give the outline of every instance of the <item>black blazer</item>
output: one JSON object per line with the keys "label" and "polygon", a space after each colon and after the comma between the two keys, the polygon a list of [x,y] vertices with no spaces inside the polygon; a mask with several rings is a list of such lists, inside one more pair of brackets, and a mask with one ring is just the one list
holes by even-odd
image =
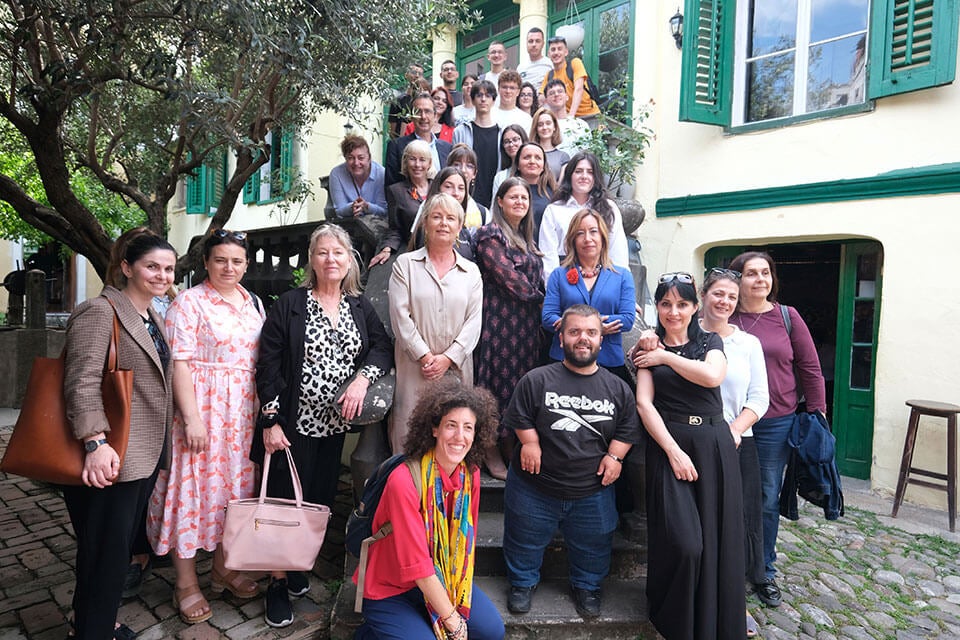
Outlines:
{"label": "black blazer", "polygon": [[[385,187],[404,180],[404,176],[401,173],[401,159],[404,150],[409,143],[418,137],[414,133],[389,141],[384,164],[385,170]],[[432,168],[437,173],[446,166],[447,158],[452,148],[452,144],[437,138],[435,142],[440,166]]]}
{"label": "black blazer", "polygon": [[[298,408],[305,342],[307,289],[299,287],[283,294],[271,308],[261,331],[256,372],[256,386],[261,405],[280,397],[281,425],[288,436],[295,432]],[[371,303],[364,296],[347,296],[350,311],[360,333],[362,348],[353,364],[355,372],[368,365],[376,365],[386,373],[393,367],[393,347],[392,342]],[[250,459],[261,464],[264,454],[262,430],[258,425],[253,437]]]}

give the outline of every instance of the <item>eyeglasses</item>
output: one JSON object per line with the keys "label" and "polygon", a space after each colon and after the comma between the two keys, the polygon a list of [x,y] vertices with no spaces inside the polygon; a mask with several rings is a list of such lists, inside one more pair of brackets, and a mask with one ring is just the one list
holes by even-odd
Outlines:
{"label": "eyeglasses", "polygon": [[473,171],[475,172],[477,169],[476,165],[472,163],[454,163],[449,166],[456,168],[462,172],[466,170]]}
{"label": "eyeglasses", "polygon": [[708,273],[714,275],[723,277],[724,276],[732,278],[740,282],[742,276],[741,272],[734,270],[726,268],[721,268],[715,267],[710,269]]}
{"label": "eyeglasses", "polygon": [[240,231],[232,231],[224,229],[217,229],[212,232],[212,235],[217,238],[225,238],[230,237],[238,241],[244,241],[247,237],[247,233]]}
{"label": "eyeglasses", "polygon": [[675,280],[687,284],[694,284],[694,279],[692,275],[686,272],[672,272],[663,274],[659,278],[659,284],[666,284]]}
{"label": "eyeglasses", "polygon": [[533,93],[529,91],[524,91],[526,92],[521,92],[519,97],[524,98],[533,98],[534,94]]}

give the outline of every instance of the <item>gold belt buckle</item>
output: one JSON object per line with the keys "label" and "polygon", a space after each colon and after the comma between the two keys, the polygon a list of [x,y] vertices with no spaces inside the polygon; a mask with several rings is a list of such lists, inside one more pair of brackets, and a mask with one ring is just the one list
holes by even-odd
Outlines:
{"label": "gold belt buckle", "polygon": [[688,419],[688,424],[694,426],[698,426],[702,424],[703,420],[702,420],[701,416],[690,415]]}

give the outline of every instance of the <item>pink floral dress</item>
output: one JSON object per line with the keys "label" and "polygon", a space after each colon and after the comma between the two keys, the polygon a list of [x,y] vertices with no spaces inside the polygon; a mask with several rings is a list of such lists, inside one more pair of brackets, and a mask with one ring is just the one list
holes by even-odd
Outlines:
{"label": "pink floral dress", "polygon": [[205,282],[177,295],[165,317],[173,360],[186,360],[190,367],[200,415],[208,434],[208,450],[193,455],[187,447],[182,416],[176,411],[173,426],[170,471],[161,470],[148,508],[147,525],[148,538],[156,554],[163,555],[174,549],[180,558],[194,558],[197,548],[213,551],[222,539],[226,505],[231,499],[251,497],[254,493],[254,466],[248,457],[254,429],[256,406],[255,371],[259,337],[264,318],[262,306],[243,288],[244,302],[239,309],[224,300],[212,286]]}

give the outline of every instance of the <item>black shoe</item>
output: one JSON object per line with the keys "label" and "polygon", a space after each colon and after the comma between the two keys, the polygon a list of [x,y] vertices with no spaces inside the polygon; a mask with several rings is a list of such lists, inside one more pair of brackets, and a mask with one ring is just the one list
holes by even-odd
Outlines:
{"label": "black shoe", "polygon": [[587,589],[573,588],[574,601],[576,610],[579,615],[584,618],[595,618],[600,615],[601,605],[601,598],[599,590],[592,591]]}
{"label": "black shoe", "polygon": [[756,593],[759,599],[766,605],[772,607],[779,607],[782,601],[782,594],[780,589],[773,578],[766,582],[756,585]]}
{"label": "black shoe", "polygon": [[287,571],[287,588],[288,594],[292,597],[301,597],[310,591],[310,584],[306,573],[297,571]]}
{"label": "black shoe", "polygon": [[523,614],[530,611],[532,602],[532,595],[537,586],[531,587],[523,587],[511,586],[507,603],[508,609],[511,613],[518,614]]}
{"label": "black shoe", "polygon": [[265,611],[264,618],[266,623],[270,626],[276,628],[281,628],[292,624],[294,617],[293,610],[289,598],[286,579],[275,579],[269,585],[266,593],[265,602]]}
{"label": "black shoe", "polygon": [[142,565],[138,562],[131,563],[128,567],[124,583],[122,594],[123,599],[132,598],[138,595],[141,589],[143,582],[150,574],[152,567],[152,560],[148,558],[146,565]]}

